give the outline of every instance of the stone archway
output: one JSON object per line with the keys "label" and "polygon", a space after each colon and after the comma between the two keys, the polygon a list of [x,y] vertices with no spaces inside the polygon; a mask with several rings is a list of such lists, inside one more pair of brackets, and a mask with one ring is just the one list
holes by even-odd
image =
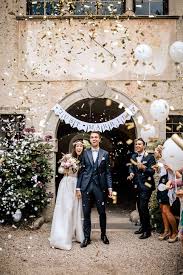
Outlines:
{"label": "stone archway", "polygon": [[[44,215],[45,219],[49,221],[52,217],[55,201],[55,187],[56,165],[55,167],[56,159],[56,154],[58,150],[57,135],[58,128],[59,124],[59,120],[58,116],[55,115],[53,111],[50,111],[50,112],[47,118],[46,125],[45,129],[44,130],[45,134],[49,134],[52,135],[53,139],[52,138],[53,146],[53,152],[52,165],[54,172],[53,180],[50,183],[47,190],[53,194],[53,198],[51,203],[47,208]],[[124,108],[128,107],[132,104],[135,104],[139,110],[135,116],[133,116],[133,120],[136,126],[136,135],[139,136],[140,132],[140,126],[138,123],[138,116],[142,116],[145,122],[147,122],[147,120],[144,114],[143,109],[142,111],[139,105],[135,102],[126,94],[120,91],[115,88],[109,87],[107,87],[104,94],[103,95],[99,95],[101,99],[102,98],[108,98],[112,100],[114,99],[114,94],[115,96],[115,101],[118,103],[124,102],[123,103]],[[54,102],[59,104],[66,110],[72,105],[79,100],[85,99],[88,98],[93,98],[88,92],[87,88],[86,87],[74,91],[68,95],[66,96],[61,100],[57,102]],[[96,99],[98,96],[97,92],[96,91],[95,95]]]}

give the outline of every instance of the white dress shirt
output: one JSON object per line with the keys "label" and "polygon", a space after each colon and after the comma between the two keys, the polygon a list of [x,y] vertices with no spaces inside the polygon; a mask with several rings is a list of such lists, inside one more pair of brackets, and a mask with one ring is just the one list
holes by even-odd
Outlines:
{"label": "white dress shirt", "polygon": [[95,164],[96,158],[97,160],[99,148],[91,148],[92,152],[93,160]]}
{"label": "white dress shirt", "polygon": [[141,162],[145,152],[144,151],[140,153],[138,153],[138,156],[136,158],[138,162]]}

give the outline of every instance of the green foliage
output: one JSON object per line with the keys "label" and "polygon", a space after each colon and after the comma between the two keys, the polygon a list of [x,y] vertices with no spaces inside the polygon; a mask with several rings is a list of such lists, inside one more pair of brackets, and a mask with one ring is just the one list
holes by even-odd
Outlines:
{"label": "green foliage", "polygon": [[52,170],[50,166],[49,159],[51,151],[51,144],[44,142],[38,137],[36,137],[33,133],[29,133],[18,139],[16,138],[6,139],[2,142],[3,150],[0,156],[1,157],[0,162],[0,219],[1,223],[13,223],[13,216],[18,208],[21,212],[22,216],[21,221],[25,220],[29,221],[33,217],[38,217],[47,204],[49,203],[51,195],[46,192],[46,186],[52,176]]}

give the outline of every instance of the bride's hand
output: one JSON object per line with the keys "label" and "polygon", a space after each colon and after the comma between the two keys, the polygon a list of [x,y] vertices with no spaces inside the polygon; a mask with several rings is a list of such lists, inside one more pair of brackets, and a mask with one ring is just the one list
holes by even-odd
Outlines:
{"label": "bride's hand", "polygon": [[81,197],[81,191],[80,190],[76,190],[76,196],[79,200]]}

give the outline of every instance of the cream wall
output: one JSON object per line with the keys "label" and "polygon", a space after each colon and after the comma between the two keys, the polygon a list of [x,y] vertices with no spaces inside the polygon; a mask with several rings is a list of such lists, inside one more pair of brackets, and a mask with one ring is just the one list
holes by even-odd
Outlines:
{"label": "cream wall", "polygon": [[[4,32],[8,27],[8,32],[4,33],[4,43],[1,52],[1,72],[3,77],[1,80],[1,107],[5,107],[9,110],[26,110],[27,122],[28,126],[34,125],[38,131],[47,129],[44,124],[45,121],[49,123],[47,117],[50,113],[51,108],[56,104],[75,91],[86,87],[86,79],[99,79],[106,80],[108,86],[116,88],[120,92],[126,95],[135,101],[144,114],[144,118],[150,123],[149,107],[152,100],[156,98],[166,98],[170,104],[174,106],[174,113],[180,112],[182,108],[182,81],[176,77],[176,66],[170,59],[168,53],[168,48],[170,44],[178,38],[182,37],[181,20],[177,23],[175,19],[159,20],[140,19],[136,20],[100,21],[96,20],[93,29],[95,29],[96,37],[103,45],[107,40],[110,45],[106,48],[116,55],[115,67],[108,53],[91,41],[86,39],[85,48],[89,48],[87,54],[82,56],[82,61],[84,65],[81,69],[82,74],[78,75],[79,61],[80,54],[75,56],[75,60],[62,62],[64,58],[72,60],[72,54],[67,53],[72,46],[75,47],[75,41],[80,38],[80,34],[77,33],[83,22],[85,27],[83,37],[87,36],[88,31],[92,26],[85,20],[74,20],[70,23],[72,27],[72,36],[69,32],[64,41],[65,50],[61,47],[62,39],[67,31],[63,29],[69,26],[69,22],[55,19],[45,21],[36,19],[38,20],[19,20],[21,21],[10,20],[10,24],[4,26]],[[152,65],[144,66],[142,64],[134,65],[134,57],[130,54],[137,44],[144,42],[152,46],[154,53],[154,60],[152,60]],[[89,71],[87,75],[83,67],[87,65],[96,53],[103,53],[102,58],[98,57],[90,64],[89,68],[93,67],[95,71]],[[116,32],[111,30],[118,24],[123,31]],[[121,44],[115,45],[122,39],[124,39],[125,49],[121,50]],[[161,136],[165,137],[165,127],[161,128]],[[59,29],[63,30],[62,35],[56,35]],[[77,58],[78,65],[77,70],[74,64]],[[77,100],[82,99],[82,94],[76,97]],[[101,32],[105,30],[109,31],[102,36]],[[124,29],[128,31],[124,37]],[[78,51],[80,44],[80,40],[76,50]],[[7,45],[9,45],[8,51],[5,51]],[[73,38],[73,33],[76,33],[75,38]],[[153,65],[158,68],[155,71]],[[55,133],[54,125],[52,131]],[[99,65],[100,70],[96,70]],[[100,62],[105,59],[104,63]]]}
{"label": "cream wall", "polygon": [[[176,80],[175,67],[169,57],[168,51],[169,45],[176,39],[176,20],[151,20],[147,19],[135,20],[95,20],[95,22],[87,19],[74,19],[70,20],[39,20],[19,21],[19,69],[19,81],[48,81],[98,79],[111,80],[135,80],[139,79],[154,80]],[[138,62],[137,64],[133,53],[136,47],[139,43],[145,43],[151,45],[153,52],[153,56],[146,63]]]}

